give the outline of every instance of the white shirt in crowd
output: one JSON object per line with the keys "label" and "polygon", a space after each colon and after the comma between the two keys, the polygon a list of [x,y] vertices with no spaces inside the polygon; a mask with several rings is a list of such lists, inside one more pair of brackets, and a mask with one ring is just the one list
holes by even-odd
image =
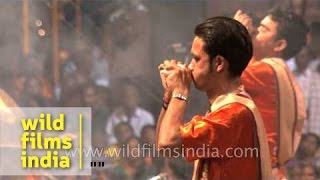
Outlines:
{"label": "white shirt in crowd", "polygon": [[114,127],[121,122],[129,122],[133,129],[135,136],[140,137],[140,135],[142,128],[146,125],[154,125],[155,121],[153,115],[149,112],[140,107],[137,107],[134,112],[134,113],[130,119],[125,114],[118,111],[117,110],[113,112],[107,120],[106,126],[105,128],[107,136],[108,145],[111,145],[117,143],[117,141],[114,135],[113,131]]}
{"label": "white shirt in crowd", "polygon": [[320,137],[320,74],[317,70],[317,66],[319,66],[320,64],[320,60],[312,60],[308,67],[304,72],[297,74],[296,69],[297,71],[297,67],[295,62],[295,58],[290,58],[287,62],[289,68],[294,74],[299,84],[300,85],[305,97],[307,108],[307,121],[305,124],[304,128],[304,132],[311,132],[316,134]]}

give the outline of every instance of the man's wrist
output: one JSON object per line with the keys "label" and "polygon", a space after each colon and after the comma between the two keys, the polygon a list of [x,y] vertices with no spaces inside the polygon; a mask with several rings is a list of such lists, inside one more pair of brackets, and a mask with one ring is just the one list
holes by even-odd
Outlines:
{"label": "man's wrist", "polygon": [[185,88],[178,88],[180,89],[176,88],[178,89],[174,89],[171,95],[171,97],[175,94],[181,94],[188,97],[189,95],[189,89]]}
{"label": "man's wrist", "polygon": [[164,109],[165,110],[167,110],[169,103],[166,103],[164,100],[162,106]]}
{"label": "man's wrist", "polygon": [[167,91],[164,95],[163,100],[164,103],[169,104],[169,103],[171,99],[172,94],[168,92]]}
{"label": "man's wrist", "polygon": [[180,93],[173,93],[172,96],[172,98],[174,98],[188,102],[189,98],[188,95],[187,95]]}

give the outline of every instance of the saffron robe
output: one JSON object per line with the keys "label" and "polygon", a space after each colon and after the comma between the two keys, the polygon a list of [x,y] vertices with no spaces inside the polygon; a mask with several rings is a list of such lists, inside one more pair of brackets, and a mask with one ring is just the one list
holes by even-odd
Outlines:
{"label": "saffron robe", "polygon": [[271,157],[273,167],[279,167],[284,164],[293,157],[298,147],[304,122],[306,118],[306,109],[303,94],[299,86],[292,73],[288,69],[284,61],[278,58],[268,58],[260,61],[252,60],[243,73],[241,79],[246,91],[249,93],[260,111],[266,129]]}
{"label": "saffron robe", "polygon": [[[207,179],[211,180],[222,179],[238,179],[253,180],[260,179],[267,180],[271,178],[271,167],[265,130],[260,116],[253,102],[249,98],[242,95],[236,95],[230,92],[230,94],[219,96],[211,106],[211,112],[203,116],[194,116],[191,121],[184,125],[180,129],[182,138],[183,152],[187,160],[191,161],[195,161],[195,167],[193,179]],[[252,155],[244,153],[249,150],[256,149],[258,154]],[[237,155],[237,151],[241,153]]]}

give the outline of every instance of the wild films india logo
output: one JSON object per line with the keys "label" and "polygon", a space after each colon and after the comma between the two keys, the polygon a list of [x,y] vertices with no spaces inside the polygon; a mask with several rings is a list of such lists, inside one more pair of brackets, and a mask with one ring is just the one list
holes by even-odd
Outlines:
{"label": "wild films india logo", "polygon": [[[70,150],[72,147],[72,137],[61,137],[57,136],[47,137],[43,137],[43,131],[50,131],[63,132],[65,129],[65,115],[60,113],[59,118],[52,120],[52,114],[45,114],[41,113],[39,118],[31,119],[22,119],[21,122],[24,132],[21,138],[22,153],[21,158],[23,168],[39,168],[37,167],[46,168],[70,168],[70,158],[67,156],[59,156],[58,150]],[[46,150],[46,155],[39,157],[36,155],[28,155],[27,152],[28,147],[33,150]],[[80,113],[80,119],[82,115]],[[80,126],[82,122],[80,120]]]}
{"label": "wild films india logo", "polygon": [[[53,175],[90,175],[91,171],[90,164],[91,160],[91,156],[85,156],[82,150],[91,148],[91,108],[9,108],[6,114],[0,113],[1,121],[0,128],[1,132],[0,143],[0,175],[44,175],[48,174]],[[78,153],[71,156],[68,152],[76,150]],[[5,119],[10,119],[10,123],[6,123]]]}

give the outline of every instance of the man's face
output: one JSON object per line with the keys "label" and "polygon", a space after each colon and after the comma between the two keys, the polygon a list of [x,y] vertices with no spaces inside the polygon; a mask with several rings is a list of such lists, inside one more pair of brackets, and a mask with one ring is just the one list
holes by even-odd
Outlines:
{"label": "man's face", "polygon": [[125,86],[124,94],[125,98],[125,102],[124,103],[126,107],[130,109],[130,108],[134,108],[138,106],[139,102],[139,95],[138,90],[134,87],[130,85],[126,85],[128,86]]}
{"label": "man's face", "polygon": [[200,38],[196,36],[194,39],[192,46],[191,53],[193,57],[191,62],[189,66],[190,69],[192,69],[192,73],[194,82],[196,88],[203,91],[207,91],[208,87],[207,87],[209,83],[208,82],[210,79],[210,60],[209,56],[204,50],[205,42]]}
{"label": "man's face", "polygon": [[311,166],[313,165],[308,165],[304,167],[302,171],[302,176],[301,180],[314,180],[318,179],[316,177],[316,173],[313,167]]}
{"label": "man's face", "polygon": [[84,91],[84,100],[87,106],[89,106],[95,108],[99,106],[99,104],[97,103],[99,99],[98,98],[97,92],[95,87],[91,86],[89,87],[87,87]]}
{"label": "man's face", "polygon": [[155,143],[156,139],[156,134],[155,129],[151,128],[146,128],[142,133],[142,137],[140,138],[142,138],[144,142],[152,144],[153,143]]}
{"label": "man's face", "polygon": [[296,63],[299,69],[303,70],[308,67],[309,62],[312,58],[312,56],[309,52],[307,48],[303,48],[296,56]]}
{"label": "man's face", "polygon": [[130,137],[134,136],[134,135],[131,129],[128,125],[124,124],[121,124],[123,125],[119,125],[121,126],[117,128],[119,128],[118,130],[118,134],[116,135],[118,142],[124,144]]}
{"label": "man's face", "polygon": [[272,20],[270,16],[266,16],[260,23],[257,34],[253,39],[253,43],[255,56],[261,57],[263,58],[272,56],[274,48],[276,44],[276,40],[277,30],[278,23]]}
{"label": "man's face", "polygon": [[34,95],[41,95],[41,83],[39,79],[35,78],[31,78],[27,83],[28,83],[27,87],[27,91],[31,94]]}
{"label": "man's face", "polygon": [[306,155],[311,156],[313,156],[316,152],[319,147],[318,146],[316,137],[312,136],[308,136],[304,139],[305,140],[301,142],[301,146],[306,154]]}

